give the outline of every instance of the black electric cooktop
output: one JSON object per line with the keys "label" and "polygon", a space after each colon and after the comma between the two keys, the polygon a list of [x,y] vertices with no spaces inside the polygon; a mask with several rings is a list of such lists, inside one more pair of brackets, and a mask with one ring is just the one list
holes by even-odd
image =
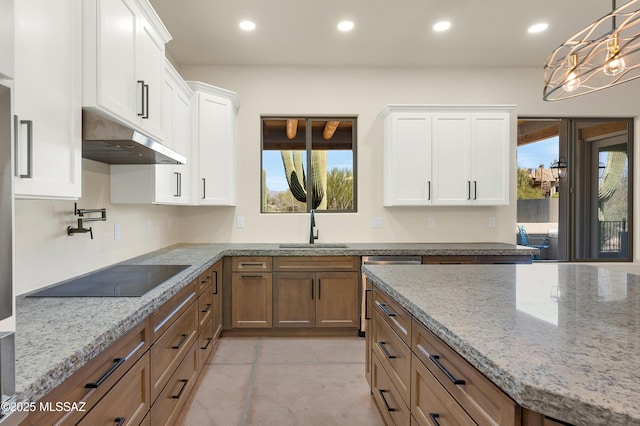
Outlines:
{"label": "black electric cooktop", "polygon": [[27,297],[139,297],[183,270],[192,265],[116,265],[60,284],[49,287],[35,293],[27,295]]}

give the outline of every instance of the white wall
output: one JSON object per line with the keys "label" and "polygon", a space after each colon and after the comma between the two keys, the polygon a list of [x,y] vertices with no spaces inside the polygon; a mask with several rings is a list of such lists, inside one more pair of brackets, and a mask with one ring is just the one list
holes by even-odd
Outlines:
{"label": "white wall", "polygon": [[[513,205],[505,207],[445,208],[382,208],[382,128],[379,113],[389,103],[425,103],[518,104],[516,114],[522,116],[637,116],[640,105],[637,101],[640,82],[633,82],[574,100],[547,103],[542,101],[542,69],[489,69],[473,70],[421,69],[218,67],[183,66],[180,70],[185,79],[199,80],[238,92],[241,104],[238,125],[238,207],[176,207],[152,205],[110,205],[109,200],[109,165],[83,160],[83,196],[78,202],[81,208],[107,208],[107,222],[93,222],[95,240],[91,240],[87,234],[66,236],[66,227],[75,224],[72,201],[16,200],[16,293],[20,294],[157,249],[179,242],[304,242],[308,237],[308,218],[306,214],[260,215],[260,114],[358,114],[358,214],[317,214],[316,219],[322,242],[380,242],[515,241],[515,179],[511,187]],[[371,217],[384,217],[384,229],[371,229]],[[113,237],[114,222],[121,223],[121,239],[116,242]],[[237,215],[245,217],[245,228],[235,228]],[[427,228],[427,219],[430,215],[436,219],[437,228]],[[497,228],[488,228],[488,216],[496,216]],[[640,240],[637,226],[634,251],[638,257]],[[515,133],[513,140],[512,170],[515,177]],[[638,163],[636,154],[634,181],[639,182]],[[640,197],[636,196],[635,212],[639,212]],[[151,234],[146,233],[146,221],[151,221]]]}
{"label": "white wall", "polygon": [[[66,232],[68,226],[77,227],[77,216],[73,215],[75,201],[15,200],[15,272],[16,294],[20,294],[139,255],[179,242],[178,207],[153,205],[110,205],[109,200],[109,165],[83,159],[82,196],[77,202],[80,209],[107,208],[107,222],[89,222],[86,226],[92,226],[94,237],[92,241],[88,233],[68,236]],[[117,221],[121,227],[121,240],[114,240],[114,225]],[[147,234],[147,220],[151,225],[151,232]]]}
{"label": "white wall", "polygon": [[[514,116],[637,116],[640,106],[630,92],[637,93],[640,85],[634,82],[574,100],[547,102],[542,101],[542,69],[461,69],[377,68],[307,68],[200,66],[181,66],[179,70],[185,79],[202,81],[237,92],[241,103],[238,119],[238,200],[236,208],[191,207],[180,209],[181,240],[187,242],[305,242],[308,238],[308,214],[260,214],[260,116],[270,114],[303,114],[358,115],[358,214],[317,214],[316,219],[321,242],[409,242],[484,241],[515,242],[516,205],[515,200],[515,178],[511,188],[512,205],[504,207],[442,207],[386,208],[382,207],[382,125],[379,115],[386,104],[401,103],[457,104],[517,104]],[[516,127],[514,122],[512,138],[512,175],[515,176]],[[371,217],[384,217],[383,229],[371,229]],[[244,216],[245,228],[235,228],[236,216]],[[437,228],[427,228],[427,217],[435,217]],[[489,229],[488,220],[490,216],[496,217],[497,226]]]}

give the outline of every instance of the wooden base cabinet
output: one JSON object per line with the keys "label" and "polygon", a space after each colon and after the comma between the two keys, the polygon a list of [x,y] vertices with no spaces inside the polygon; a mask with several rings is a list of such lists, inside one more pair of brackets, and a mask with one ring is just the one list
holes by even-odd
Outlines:
{"label": "wooden base cabinet", "polygon": [[358,272],[283,272],[274,274],[274,327],[357,327],[359,319],[358,310]]}
{"label": "wooden base cabinet", "polygon": [[375,353],[373,353],[371,358],[372,384],[372,394],[384,420],[387,425],[410,425],[410,413],[409,409],[402,399],[397,389],[396,389]]}
{"label": "wooden base cabinet", "polygon": [[272,328],[272,288],[271,257],[257,257],[237,258],[233,257],[232,262],[232,281],[231,285],[232,293],[232,328]]}
{"label": "wooden base cabinet", "polygon": [[119,425],[137,425],[141,423],[146,415],[151,405],[149,371],[150,367],[148,351],[123,377],[111,390],[82,420],[78,425],[97,426],[101,425],[111,426],[115,423]]}

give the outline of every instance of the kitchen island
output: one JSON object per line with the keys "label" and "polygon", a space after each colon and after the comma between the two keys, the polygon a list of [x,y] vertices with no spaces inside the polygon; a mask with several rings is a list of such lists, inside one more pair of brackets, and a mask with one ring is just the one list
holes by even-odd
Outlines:
{"label": "kitchen island", "polygon": [[192,265],[141,297],[115,298],[75,297],[61,298],[31,298],[20,295],[16,301],[16,389],[18,401],[37,401],[52,390],[165,303],[204,271],[225,256],[350,256],[383,255],[460,256],[529,256],[536,253],[536,249],[508,244],[497,243],[413,244],[347,244],[343,247],[283,248],[278,244],[189,244],[173,246],[128,260],[121,264]]}
{"label": "kitchen island", "polygon": [[640,276],[593,266],[569,264],[533,264],[529,265],[462,265],[364,266],[363,271],[375,285],[403,307],[418,321],[453,349],[522,407],[576,425],[640,425],[640,289]]}

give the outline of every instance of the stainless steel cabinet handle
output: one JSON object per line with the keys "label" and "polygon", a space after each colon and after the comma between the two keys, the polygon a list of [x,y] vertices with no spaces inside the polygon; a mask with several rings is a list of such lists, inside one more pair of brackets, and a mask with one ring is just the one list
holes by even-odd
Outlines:
{"label": "stainless steel cabinet handle", "polygon": [[[14,131],[15,165],[15,175],[21,178],[33,178],[33,120],[20,120],[17,115],[14,115]],[[20,142],[19,133],[19,127],[25,123],[27,127],[27,174],[19,174],[19,140]]]}
{"label": "stainless steel cabinet handle", "polygon": [[174,174],[176,178],[176,192],[174,195],[174,197],[180,197],[181,189],[181,173],[178,172],[174,172]]}

